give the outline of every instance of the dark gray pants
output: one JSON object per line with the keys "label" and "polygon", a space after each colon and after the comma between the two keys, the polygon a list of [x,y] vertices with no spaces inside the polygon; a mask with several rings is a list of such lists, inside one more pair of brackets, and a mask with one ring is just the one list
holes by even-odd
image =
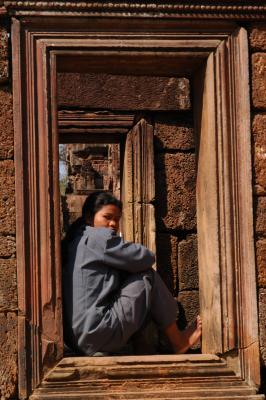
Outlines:
{"label": "dark gray pants", "polygon": [[114,323],[117,327],[118,320],[118,329],[115,329],[112,338],[100,351],[116,351],[127,343],[130,337],[143,326],[149,314],[159,327],[164,328],[172,323],[176,320],[177,312],[177,303],[156,271],[149,270],[144,272],[130,275],[126,278],[120,290],[117,294],[113,303],[110,309],[114,319]]}

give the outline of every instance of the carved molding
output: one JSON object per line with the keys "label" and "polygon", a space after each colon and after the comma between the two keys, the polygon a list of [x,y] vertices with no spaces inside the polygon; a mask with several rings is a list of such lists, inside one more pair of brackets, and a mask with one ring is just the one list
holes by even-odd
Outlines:
{"label": "carved molding", "polygon": [[121,137],[126,135],[129,130],[133,125],[135,115],[129,113],[123,114],[107,112],[92,112],[80,111],[60,110],[58,113],[58,130],[60,137],[60,143],[78,143],[82,142],[87,143],[95,143],[96,134],[98,143],[116,143],[121,141]]}
{"label": "carved molding", "polygon": [[59,128],[63,128],[65,126],[73,125],[79,127],[83,126],[88,127],[97,127],[101,126],[110,127],[124,127],[129,129],[133,124],[134,118],[134,114],[123,114],[107,112],[92,112],[80,111],[60,110],[58,113]]}
{"label": "carved molding", "polygon": [[[197,208],[199,259],[200,269],[201,306],[203,317],[203,328],[211,335],[205,335],[203,342],[203,352],[211,348],[216,353],[239,349],[239,367],[244,373],[245,378],[250,380],[250,371],[243,360],[248,353],[250,361],[259,357],[258,340],[258,327],[256,309],[256,284],[253,233],[251,149],[250,123],[248,38],[245,29],[240,28],[221,43],[208,59],[202,82],[202,87],[197,93],[202,93],[202,104],[197,104],[199,143],[197,190]],[[253,379],[259,376],[259,364],[251,361]],[[214,308],[223,318],[209,312]]]}
{"label": "carved molding", "polygon": [[122,190],[122,198],[124,206],[123,219],[123,230],[126,239],[143,244],[152,250],[156,255],[155,230],[155,209],[152,203],[155,198],[154,154],[153,133],[153,127],[143,117],[128,133],[125,145]]}
{"label": "carved molding", "polygon": [[224,18],[237,19],[266,19],[266,1],[237,0],[231,1],[227,0],[219,1],[191,1],[165,2],[156,0],[151,2],[122,2],[116,1],[108,2],[76,1],[78,2],[50,1],[4,1],[4,5],[10,14],[31,14],[32,12],[36,15],[44,13],[72,13],[74,15],[86,13],[96,16],[119,16],[123,17],[138,16],[150,17],[192,18],[216,18],[220,19]]}
{"label": "carved molding", "polygon": [[[79,19],[65,21],[59,18],[50,19],[47,28],[45,18],[36,19],[28,17],[21,20],[14,18],[12,35],[16,166],[17,213],[19,310],[21,321],[19,328],[19,345],[22,350],[19,355],[20,393],[25,397],[41,383],[45,367],[62,357],[60,261],[58,178],[58,147],[56,89],[57,60],[61,53],[73,62],[77,53],[93,58],[96,51],[101,56],[99,62],[109,64],[109,54],[128,54],[127,64],[131,65],[130,53],[136,53],[139,58],[155,54],[163,64],[170,51],[175,57],[176,65],[180,64],[180,57],[195,63],[195,41],[197,46],[197,60],[202,61],[203,75],[196,80],[203,86],[204,109],[198,123],[203,125],[201,137],[205,136],[207,147],[201,146],[207,156],[202,170],[198,172],[202,180],[199,206],[205,221],[200,220],[198,228],[201,244],[200,270],[209,281],[201,280],[200,295],[209,308],[209,316],[205,314],[205,350],[211,352],[233,350],[238,366],[233,366],[240,376],[252,385],[259,382],[258,329],[257,318],[252,216],[249,108],[247,37],[244,29],[217,23],[214,31],[208,22],[195,34],[195,21],[183,28],[180,23],[176,28],[171,21],[165,21],[164,26],[156,26],[157,32],[151,40],[144,20],[135,20],[114,37],[117,27],[117,20],[109,20],[110,31],[95,38],[95,33],[103,31],[98,27],[99,19],[91,20],[89,26],[92,31],[81,28]],[[138,28],[138,38],[131,38]],[[187,40],[188,35],[193,36],[193,43]],[[176,35],[169,35],[169,27]],[[219,324],[214,328],[215,317]],[[198,99],[201,89],[197,89]],[[217,334],[214,338],[212,328]],[[208,257],[212,250],[212,258]]]}
{"label": "carved molding", "polygon": [[[32,400],[60,400],[66,396],[66,386],[68,400],[77,399],[95,400],[100,398],[104,400],[111,399],[115,400],[132,398],[137,399],[202,399],[211,399],[214,392],[215,399],[232,400],[250,399],[255,400],[263,400],[264,396],[256,396],[256,388],[252,388],[232,371],[223,360],[214,355],[198,354],[172,355],[145,356],[109,357],[76,357],[63,359],[50,373],[31,397]],[[204,382],[198,387],[196,382]]]}

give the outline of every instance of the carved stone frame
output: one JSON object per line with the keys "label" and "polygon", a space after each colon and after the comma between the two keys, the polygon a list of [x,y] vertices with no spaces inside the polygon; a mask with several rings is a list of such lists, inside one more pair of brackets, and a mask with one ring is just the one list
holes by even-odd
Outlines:
{"label": "carved stone frame", "polygon": [[[223,355],[242,379],[252,384],[259,384],[259,361],[257,307],[253,233],[250,132],[250,118],[247,35],[245,30],[234,25],[221,22],[212,23],[176,22],[172,20],[128,19],[67,18],[61,17],[24,17],[13,19],[12,28],[16,182],[17,212],[17,242],[19,321],[19,377],[21,398],[27,397],[28,393],[39,385],[45,373],[63,356],[62,333],[59,216],[57,108],[56,101],[56,72],[62,56],[76,61],[76,68],[82,68],[82,58],[89,60],[96,57],[99,66],[108,65],[108,56],[132,59],[158,60],[169,68],[169,73],[189,72],[195,81],[196,127],[199,140],[197,192],[197,203],[199,246],[200,297],[203,322],[203,352]],[[150,65],[150,73],[155,73]]]}

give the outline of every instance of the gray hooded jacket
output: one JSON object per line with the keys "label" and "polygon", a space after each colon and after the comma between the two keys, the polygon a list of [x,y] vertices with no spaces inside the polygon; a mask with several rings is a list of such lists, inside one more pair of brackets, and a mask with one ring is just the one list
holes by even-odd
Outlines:
{"label": "gray hooded jacket", "polygon": [[144,246],[126,241],[109,228],[96,228],[88,226],[79,227],[73,240],[68,244],[66,262],[63,266],[63,295],[64,317],[64,334],[67,343],[73,348],[85,354],[90,355],[100,350],[109,349],[111,343],[114,350],[122,345],[121,341],[126,341],[130,335],[139,328],[148,310],[143,309],[150,307],[150,299],[136,305],[143,310],[136,310],[143,317],[137,318],[136,311],[132,313],[129,332],[122,332],[128,329],[124,322],[127,317],[130,301],[130,290],[139,291],[143,289],[146,294],[152,289],[152,284],[147,279],[144,285],[144,289],[137,284],[131,290],[129,285],[126,296],[126,309],[117,303],[121,294],[121,287],[126,276],[150,270],[155,261],[154,254]]}

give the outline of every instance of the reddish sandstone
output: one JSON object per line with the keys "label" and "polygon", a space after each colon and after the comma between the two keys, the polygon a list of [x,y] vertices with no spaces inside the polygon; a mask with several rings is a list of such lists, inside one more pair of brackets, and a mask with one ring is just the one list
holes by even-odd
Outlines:
{"label": "reddish sandstone", "polygon": [[195,154],[187,154],[179,153],[177,154],[161,154],[156,156],[156,171],[155,175],[156,183],[156,199],[157,203],[156,212],[157,225],[160,229],[164,228],[171,229],[196,229],[196,207],[195,184],[196,175],[195,168]]}
{"label": "reddish sandstone", "polygon": [[16,241],[14,236],[9,236],[9,235],[7,236],[0,236],[0,257],[10,257],[14,258],[16,253]]}
{"label": "reddish sandstone", "polygon": [[144,76],[122,75],[116,75],[101,73],[96,74],[92,73],[60,73],[58,76],[58,101],[60,106],[80,106],[90,108],[129,110],[175,110],[179,109],[184,110],[190,109],[190,89],[189,80],[185,78],[176,78]]}
{"label": "reddish sandstone", "polygon": [[17,277],[16,264],[16,260],[11,258],[12,259],[0,259],[0,311],[4,311],[17,310]]}
{"label": "reddish sandstone", "polygon": [[260,197],[257,199],[256,210],[256,215],[255,213],[256,221],[256,233],[261,234],[265,234],[266,232],[266,197]]}
{"label": "reddish sandstone", "polygon": [[193,125],[193,121],[187,118],[181,117],[176,113],[174,115],[169,113],[161,116],[157,114],[155,121],[155,144],[156,148],[161,149],[161,148],[166,149],[185,150],[194,149],[195,145]]}
{"label": "reddish sandstone", "polygon": [[266,115],[262,114],[258,114],[254,117],[252,126],[253,134],[253,152],[254,156],[255,176],[255,189],[257,194],[262,195],[266,194],[266,142],[265,138],[266,138],[265,134],[266,130]]}
{"label": "reddish sandstone", "polygon": [[260,342],[260,349],[262,365],[265,367],[266,365],[266,289],[260,289],[259,292],[259,330],[260,334],[259,338]]}
{"label": "reddish sandstone", "polygon": [[195,290],[191,291],[186,291],[180,292],[179,297],[178,295],[179,313],[178,321],[181,329],[188,325],[190,323],[194,321],[199,313],[199,292]]}
{"label": "reddish sandstone", "polygon": [[266,287],[266,239],[261,239],[256,242],[256,252],[257,272],[257,279],[259,287]]}
{"label": "reddish sandstone", "polygon": [[158,233],[156,240],[156,259],[157,267],[158,271],[168,287],[170,291],[174,294],[176,294],[177,274],[177,256],[178,242],[178,238],[172,235],[165,233]]}
{"label": "reddish sandstone", "polygon": [[181,241],[178,246],[178,272],[179,290],[197,289],[199,284],[198,275],[198,256],[197,235],[189,235],[186,240]]}
{"label": "reddish sandstone", "polygon": [[266,109],[266,53],[256,53],[252,55],[252,98],[254,107],[260,109]]}
{"label": "reddish sandstone", "polygon": [[[0,159],[5,159],[13,157],[14,149],[14,139],[13,118],[13,114],[12,95],[11,91],[7,87],[3,88],[0,88],[0,128],[1,126],[0,133]],[[1,64],[0,69],[1,71]]]}
{"label": "reddish sandstone", "polygon": [[266,49],[266,26],[265,24],[263,25],[256,24],[257,26],[251,29],[250,34],[250,44],[252,49],[265,51]]}
{"label": "reddish sandstone", "polygon": [[8,50],[8,33],[6,28],[2,26],[0,26],[0,83],[4,83],[8,80],[9,76],[9,69]]}
{"label": "reddish sandstone", "polygon": [[5,313],[0,313],[0,346],[1,350],[0,355],[0,387],[1,399],[10,399],[8,398],[17,399],[17,375],[18,371],[17,370],[17,315],[13,312],[9,312]]}

